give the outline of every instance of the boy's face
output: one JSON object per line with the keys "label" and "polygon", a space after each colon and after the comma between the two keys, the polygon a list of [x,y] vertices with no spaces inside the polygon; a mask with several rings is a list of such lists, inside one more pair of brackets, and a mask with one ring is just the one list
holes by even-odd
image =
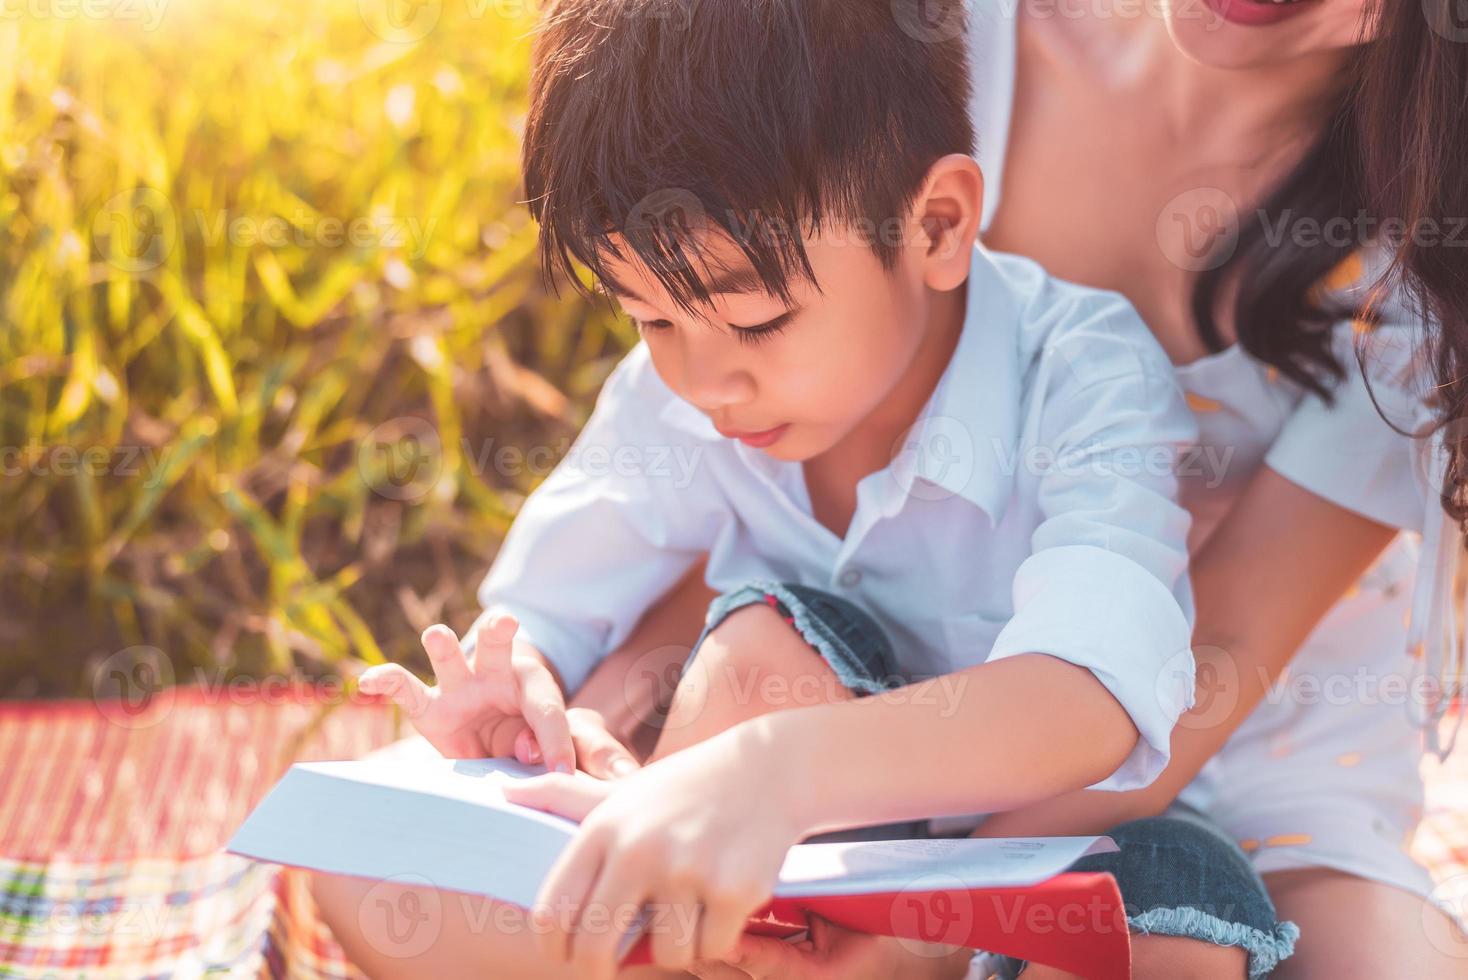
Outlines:
{"label": "boy's face", "polygon": [[701,255],[711,271],[702,278],[712,297],[694,316],[680,309],[630,250],[615,242],[626,259],[607,258],[608,290],[641,330],[660,378],[679,396],[707,415],[719,431],[783,460],[804,461],[831,449],[882,404],[908,371],[927,332],[931,297],[925,282],[921,247],[899,247],[896,268],[886,269],[870,246],[853,228],[832,227],[804,241],[816,282],[792,278],[790,304],[765,291],[736,245],[725,236],[700,238]]}

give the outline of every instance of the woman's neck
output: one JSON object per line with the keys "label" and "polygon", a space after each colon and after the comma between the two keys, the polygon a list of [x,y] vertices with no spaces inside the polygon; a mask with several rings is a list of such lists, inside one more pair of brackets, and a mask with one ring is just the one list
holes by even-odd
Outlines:
{"label": "woman's neck", "polygon": [[1211,159],[1235,159],[1243,148],[1257,148],[1261,160],[1296,142],[1313,143],[1323,121],[1331,116],[1321,108],[1336,103],[1348,81],[1349,51],[1336,49],[1250,67],[1221,68],[1197,62],[1179,50],[1161,20],[1148,18],[1137,28],[1137,40],[1123,69],[1133,73],[1135,82],[1153,93],[1154,104],[1178,139],[1195,145]]}

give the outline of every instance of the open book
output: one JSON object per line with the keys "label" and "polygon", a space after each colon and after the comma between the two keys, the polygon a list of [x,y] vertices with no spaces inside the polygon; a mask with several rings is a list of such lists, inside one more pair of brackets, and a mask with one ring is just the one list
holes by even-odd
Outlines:
{"label": "open book", "polygon": [[[1116,849],[1107,837],[1018,839],[941,839],[801,844],[790,849],[769,904],[751,919],[749,931],[788,938],[804,930],[807,914],[818,914],[843,927],[920,941],[962,945],[1051,964],[1090,977],[1125,977],[1128,969],[1129,939],[1116,886],[1110,875],[1061,872],[1082,856]],[[545,771],[508,760],[431,759],[296,763],[253,811],[227,844],[228,851],[267,861],[378,880],[404,876],[405,880],[529,907],[557,857],[578,827],[574,822],[507,802],[502,784]],[[632,949],[626,963],[646,962],[647,948],[644,941]]]}

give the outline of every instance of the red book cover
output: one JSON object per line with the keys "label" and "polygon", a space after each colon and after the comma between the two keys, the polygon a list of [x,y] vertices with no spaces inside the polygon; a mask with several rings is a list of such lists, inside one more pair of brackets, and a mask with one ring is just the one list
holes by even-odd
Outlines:
{"label": "red book cover", "polygon": [[[1122,980],[1130,976],[1130,943],[1121,898],[1112,875],[1099,873],[1064,873],[1038,884],[1021,887],[950,889],[776,898],[750,921],[747,933],[785,938],[804,932],[808,915],[817,915],[850,930],[934,943],[959,945],[1046,964],[1095,980]],[[645,936],[633,948],[624,962],[625,966],[650,963],[650,945]]]}

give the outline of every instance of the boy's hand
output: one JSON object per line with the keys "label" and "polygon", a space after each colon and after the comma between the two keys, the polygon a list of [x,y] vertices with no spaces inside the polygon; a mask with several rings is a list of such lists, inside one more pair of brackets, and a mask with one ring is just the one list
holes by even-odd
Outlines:
{"label": "boy's hand", "polygon": [[534,913],[542,954],[555,963],[575,963],[575,976],[610,979],[615,973],[622,930],[640,908],[653,905],[652,956],[659,966],[684,970],[697,959],[719,959],[733,952],[750,915],[768,900],[788,849],[803,836],[780,792],[795,781],[775,778],[765,753],[751,750],[734,729],[658,761],[613,783],[599,783],[586,777],[548,775],[504,786],[508,800],[583,821],[580,830],[557,860],[539,894]]}
{"label": "boy's hand", "polygon": [[357,684],[363,693],[385,695],[405,710],[417,731],[447,758],[507,757],[532,744],[521,739],[522,732],[529,732],[540,757],[517,756],[522,763],[543,761],[551,770],[575,771],[575,752],[562,691],[546,662],[528,647],[512,642],[519,625],[512,615],[498,615],[479,627],[472,664],[452,630],[441,624],[430,627],[421,637],[439,684],[431,688],[399,664],[374,665],[361,675]]}
{"label": "boy's hand", "polygon": [[[641,767],[633,753],[611,732],[602,713],[589,707],[573,706],[567,709],[567,720],[570,728],[576,763],[583,772],[600,779],[613,779],[628,775]],[[527,727],[517,741],[516,758],[540,759],[540,749],[534,733]]]}

